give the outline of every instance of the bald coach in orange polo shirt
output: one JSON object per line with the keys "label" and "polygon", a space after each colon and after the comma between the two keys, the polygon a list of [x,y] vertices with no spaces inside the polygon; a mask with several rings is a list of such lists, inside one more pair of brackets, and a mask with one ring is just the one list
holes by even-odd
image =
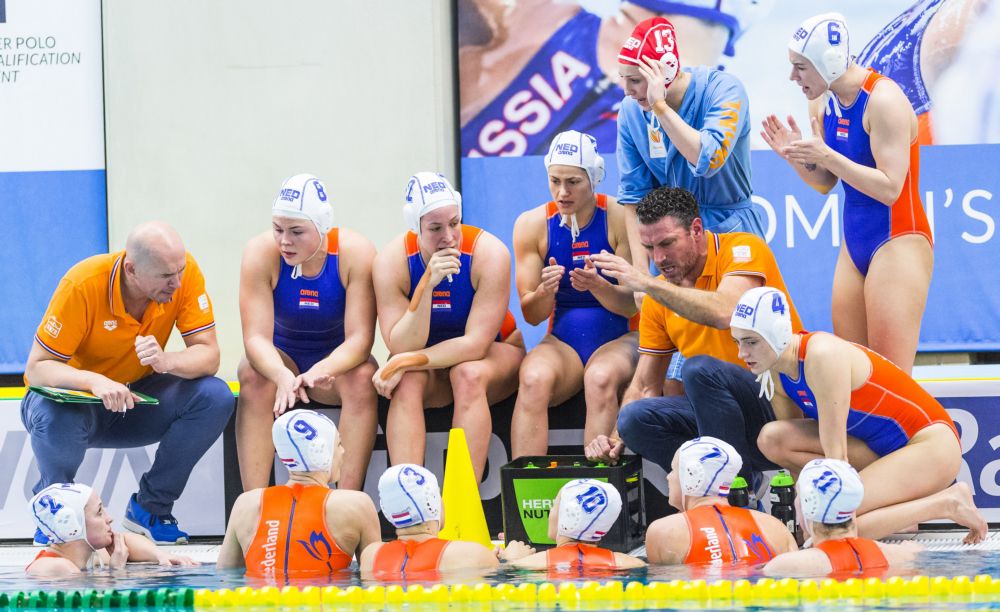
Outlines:
{"label": "bald coach in orange polo shirt", "polygon": [[[601,272],[636,291],[645,293],[640,322],[639,360],[634,377],[623,398],[616,428],[623,441],[634,451],[668,470],[675,451],[686,441],[699,436],[713,436],[732,444],[745,460],[741,473],[750,483],[754,472],[776,468],[759,450],[755,441],[762,426],[776,417],[768,400],[758,397],[759,386],[740,358],[728,330],[733,308],[746,290],[767,284],[788,293],[774,257],[764,240],[753,234],[739,232],[716,234],[703,228],[697,201],[689,191],[662,186],[646,195],[636,207],[642,245],[662,274],[656,279],[641,273],[626,261],[609,253],[591,257]],[[682,369],[685,395],[662,397],[664,376],[672,354],[678,351],[688,358]],[[599,436],[586,447],[589,457],[617,459],[624,445],[614,436]],[[790,300],[788,306],[794,331],[801,329],[801,322]]]}
{"label": "bald coach in orange polo shirt", "polygon": [[[26,366],[26,384],[89,391],[103,400],[100,404],[62,404],[30,391],[21,403],[21,419],[30,435],[40,474],[35,493],[53,483],[72,482],[88,448],[130,448],[160,442],[153,465],[140,481],[138,493],[131,496],[123,526],[163,544],[187,543],[187,534],[180,530],[172,514],[173,503],[181,495],[193,467],[221,433],[234,408],[234,397],[225,382],[214,377],[220,363],[214,316],[201,271],[173,228],[158,221],[138,225],[128,236],[125,251],[93,256],[73,266],[60,281],[38,328]],[[162,350],[176,325],[187,347],[174,353]],[[158,405],[136,405],[132,390],[160,399]],[[46,537],[38,530],[34,542],[47,545]]]}

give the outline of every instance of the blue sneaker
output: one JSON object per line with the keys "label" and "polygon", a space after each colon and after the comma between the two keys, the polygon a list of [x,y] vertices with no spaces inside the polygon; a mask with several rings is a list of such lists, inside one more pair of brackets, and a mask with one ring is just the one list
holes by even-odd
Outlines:
{"label": "blue sneaker", "polygon": [[34,535],[33,544],[34,546],[45,547],[50,544],[50,539],[39,529],[41,528],[36,528],[36,531]]}
{"label": "blue sneaker", "polygon": [[170,514],[160,515],[154,515],[147,511],[139,505],[135,494],[133,494],[129,502],[123,522],[123,526],[130,531],[147,537],[157,544],[162,545],[188,544],[188,534],[178,528],[176,519]]}

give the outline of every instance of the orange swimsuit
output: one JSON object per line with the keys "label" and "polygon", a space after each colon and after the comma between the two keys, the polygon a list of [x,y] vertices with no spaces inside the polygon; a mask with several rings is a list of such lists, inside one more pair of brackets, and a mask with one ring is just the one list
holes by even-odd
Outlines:
{"label": "orange swimsuit", "polygon": [[616,569],[617,565],[613,551],[594,546],[576,543],[577,544],[567,544],[550,549],[546,551],[546,557],[548,568],[552,570],[564,571],[592,569]]}
{"label": "orange swimsuit", "polygon": [[875,541],[862,538],[845,538],[825,541],[815,546],[829,558],[832,568],[832,573],[857,573],[869,570],[883,570],[888,568],[889,564],[884,554]]}
{"label": "orange swimsuit", "polygon": [[385,543],[376,551],[372,570],[376,575],[407,576],[412,577],[416,574],[437,571],[446,548],[450,541],[436,538],[432,538],[421,542],[397,540]]}
{"label": "orange swimsuit", "polygon": [[278,485],[263,490],[260,516],[255,536],[246,550],[245,561],[247,575],[264,578],[289,575],[304,576],[328,575],[334,571],[346,568],[351,564],[352,556],[343,552],[330,534],[326,524],[326,499],[331,492],[330,488],[314,485],[308,486],[298,484],[290,486]]}
{"label": "orange swimsuit", "polygon": [[688,526],[691,542],[684,564],[706,564],[717,565],[745,562],[753,564],[763,563],[773,558],[775,554],[750,511],[744,508],[714,504],[710,506],[701,506],[685,512],[684,516]]}

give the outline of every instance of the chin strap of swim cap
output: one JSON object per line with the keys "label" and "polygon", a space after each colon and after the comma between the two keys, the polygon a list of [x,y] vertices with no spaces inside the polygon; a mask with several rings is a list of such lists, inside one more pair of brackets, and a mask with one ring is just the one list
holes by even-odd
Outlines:
{"label": "chin strap of swim cap", "polygon": [[570,231],[573,241],[575,242],[580,234],[580,230],[578,224],[577,217],[575,213],[568,215],[561,215],[560,227],[566,227]]}
{"label": "chin strap of swim cap", "polygon": [[756,377],[756,381],[760,384],[760,389],[758,397],[764,397],[769,401],[773,400],[775,386],[773,378],[769,369],[766,370]]}

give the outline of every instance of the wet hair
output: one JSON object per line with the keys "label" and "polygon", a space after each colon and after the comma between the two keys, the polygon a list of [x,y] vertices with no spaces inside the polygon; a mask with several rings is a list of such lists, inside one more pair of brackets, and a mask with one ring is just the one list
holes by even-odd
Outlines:
{"label": "wet hair", "polygon": [[821,526],[824,532],[828,535],[832,535],[849,530],[854,524],[854,518],[841,523],[814,523],[814,528]]}
{"label": "wet hair", "polygon": [[660,187],[651,191],[639,201],[636,207],[636,212],[639,223],[646,225],[655,224],[668,215],[673,217],[686,229],[690,229],[692,223],[695,219],[700,217],[698,202],[690,191],[681,188],[667,187]]}

